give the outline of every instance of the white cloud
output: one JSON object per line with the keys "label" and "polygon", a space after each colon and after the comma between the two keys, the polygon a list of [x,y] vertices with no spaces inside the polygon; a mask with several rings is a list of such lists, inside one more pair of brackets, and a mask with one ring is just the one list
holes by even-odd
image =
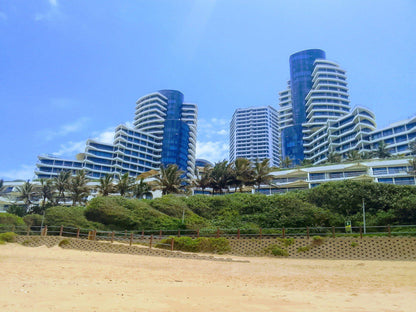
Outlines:
{"label": "white cloud", "polygon": [[196,145],[196,154],[197,158],[202,158],[214,163],[215,162],[221,161],[228,158],[229,147],[227,143],[223,141],[218,141],[214,142],[212,141],[202,142],[198,141]]}
{"label": "white cloud", "polygon": [[51,20],[55,18],[60,15],[61,15],[58,4],[58,1],[56,0],[48,0],[49,6],[49,10],[43,13],[36,13],[34,18],[35,20],[36,21]]}
{"label": "white cloud", "polygon": [[82,117],[77,120],[71,123],[63,125],[56,131],[55,131],[49,129],[47,130],[43,130],[38,132],[38,136],[44,137],[43,138],[47,141],[49,141],[57,137],[60,137],[65,136],[71,133],[77,132],[83,129],[85,125],[89,120],[90,119],[86,117]]}
{"label": "white cloud", "polygon": [[115,127],[113,128],[109,128],[106,130],[105,130],[94,137],[93,139],[103,143],[112,144],[114,139],[114,133]]}
{"label": "white cloud", "polygon": [[68,142],[60,145],[60,150],[56,152],[52,153],[55,156],[71,156],[75,154],[77,154],[84,151],[85,149],[85,145],[86,141],[82,141],[74,142],[70,141]]}
{"label": "white cloud", "polygon": [[219,134],[221,136],[228,134],[228,130],[229,120],[225,119],[212,118],[208,120],[204,119],[199,119],[198,122],[198,138],[203,141],[208,141],[217,140]]}
{"label": "white cloud", "polygon": [[33,179],[34,177],[34,173],[35,167],[32,165],[21,165],[20,167],[21,168],[13,169],[6,171],[0,172],[0,177],[5,180],[7,181],[16,180],[26,180]]}

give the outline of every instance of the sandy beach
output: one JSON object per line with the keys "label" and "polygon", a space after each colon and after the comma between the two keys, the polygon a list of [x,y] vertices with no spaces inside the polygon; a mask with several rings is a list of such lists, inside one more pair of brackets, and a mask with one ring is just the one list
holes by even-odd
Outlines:
{"label": "sandy beach", "polygon": [[0,245],[0,307],[2,311],[224,311],[407,311],[416,311],[416,262],[404,261],[311,260],[301,260],[272,258],[232,257],[241,260],[249,260],[249,263],[196,260],[65,250],[58,247],[24,247],[17,244]]}

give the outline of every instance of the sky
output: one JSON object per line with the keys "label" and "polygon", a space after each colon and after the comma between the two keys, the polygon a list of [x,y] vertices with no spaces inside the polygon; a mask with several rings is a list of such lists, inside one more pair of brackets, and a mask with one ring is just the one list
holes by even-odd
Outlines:
{"label": "sky", "polygon": [[176,89],[184,93],[185,101],[198,104],[197,157],[214,162],[228,158],[229,123],[235,110],[239,108],[269,105],[278,109],[278,92],[285,89],[289,78],[289,56],[298,51],[315,48],[324,50],[328,59],[336,62],[347,71],[351,106],[362,106],[374,111],[379,128],[416,115],[416,0],[313,0],[276,1],[272,0],[153,0],[118,1],[82,0],[0,0],[0,147],[0,179],[33,179],[38,154],[52,154],[71,159],[85,148],[85,141],[90,138],[111,142],[115,127],[120,124],[132,125],[136,100],[142,96],[161,89]]}

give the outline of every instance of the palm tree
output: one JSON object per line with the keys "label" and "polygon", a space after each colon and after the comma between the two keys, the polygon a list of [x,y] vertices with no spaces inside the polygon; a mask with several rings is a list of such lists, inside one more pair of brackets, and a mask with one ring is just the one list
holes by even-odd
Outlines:
{"label": "palm tree", "polygon": [[60,171],[58,176],[53,178],[56,190],[58,191],[58,195],[57,197],[56,204],[59,204],[60,201],[63,201],[65,204],[65,191],[67,191],[70,183],[71,177],[71,172],[69,171]]}
{"label": "palm tree", "polygon": [[4,183],[3,179],[0,179],[0,192],[3,186],[3,182]]}
{"label": "palm tree", "polygon": [[388,150],[387,143],[386,145],[384,141],[382,141],[378,143],[378,147],[377,148],[374,152],[375,156],[379,158],[387,158],[391,156],[390,152]]}
{"label": "palm tree", "polygon": [[86,176],[86,172],[83,170],[79,170],[75,176],[71,178],[69,186],[69,189],[71,193],[72,205],[75,206],[77,202],[82,205],[83,198],[89,195],[89,189],[87,185],[88,180]]}
{"label": "palm tree", "polygon": [[332,151],[328,154],[327,159],[327,161],[330,163],[340,163],[341,161],[341,155],[338,154],[333,151]]}
{"label": "palm tree", "polygon": [[32,184],[28,181],[21,186],[16,189],[21,193],[20,198],[20,199],[24,201],[26,208],[26,212],[28,212],[30,207],[30,205],[32,202],[32,197],[34,194],[35,193],[34,190],[33,184]]}
{"label": "palm tree", "polygon": [[99,180],[100,184],[98,188],[99,192],[102,196],[107,196],[114,191],[114,186],[112,182],[113,182],[113,176],[109,174],[107,174],[103,177],[99,177],[101,178]]}
{"label": "palm tree", "polygon": [[127,193],[131,190],[132,180],[129,176],[129,175],[127,172],[120,177],[119,176],[119,180],[116,186],[116,188],[120,194],[120,195],[124,197]]}
{"label": "palm tree", "polygon": [[262,162],[256,161],[254,164],[254,177],[253,182],[257,185],[257,189],[260,190],[261,184],[269,184],[272,179],[272,177],[270,173],[272,169],[270,168],[269,159],[265,159],[261,161]]}
{"label": "palm tree", "polygon": [[162,189],[162,194],[164,195],[174,193],[182,193],[181,188],[183,184],[184,180],[182,178],[183,171],[179,170],[178,166],[174,164],[171,164],[166,167],[162,165],[160,168],[160,175],[156,177],[158,186]]}
{"label": "palm tree", "polygon": [[284,168],[289,168],[292,164],[292,160],[287,156],[283,159],[281,159],[281,167]]}
{"label": "palm tree", "polygon": [[144,178],[141,178],[139,183],[135,184],[133,187],[133,194],[136,198],[141,199],[142,199],[145,194],[151,191],[151,187],[145,182],[144,183]]}
{"label": "palm tree", "polygon": [[301,165],[302,166],[309,166],[313,164],[312,160],[308,159],[306,159],[306,158],[302,160]]}
{"label": "palm tree", "polygon": [[46,200],[50,201],[48,202],[53,202],[54,192],[55,191],[54,188],[53,181],[50,179],[40,179],[40,193],[42,197],[42,210],[45,208]]}
{"label": "palm tree", "polygon": [[215,163],[210,175],[211,179],[211,186],[213,190],[213,192],[217,191],[221,194],[222,194],[224,189],[228,189],[232,180],[233,175],[232,174],[232,170],[231,165],[227,162],[229,161],[223,160],[225,161]]}
{"label": "palm tree", "polygon": [[237,158],[234,162],[232,167],[233,179],[237,189],[238,186],[240,190],[241,193],[244,185],[246,185],[250,184],[253,180],[254,170],[253,172],[252,164],[249,159],[243,158]]}
{"label": "palm tree", "polygon": [[359,160],[361,157],[358,151],[356,150],[352,150],[348,152],[347,155],[348,160],[352,161]]}
{"label": "palm tree", "polygon": [[198,170],[196,173],[196,178],[193,182],[193,185],[197,187],[201,188],[203,194],[204,192],[204,190],[211,185],[211,178],[212,166],[208,165],[206,165],[201,174]]}
{"label": "palm tree", "polygon": [[416,157],[410,160],[409,159],[410,169],[411,170],[407,171],[415,177],[416,177]]}
{"label": "palm tree", "polygon": [[373,153],[371,152],[364,151],[360,153],[360,158],[364,160],[371,159],[373,157]]}

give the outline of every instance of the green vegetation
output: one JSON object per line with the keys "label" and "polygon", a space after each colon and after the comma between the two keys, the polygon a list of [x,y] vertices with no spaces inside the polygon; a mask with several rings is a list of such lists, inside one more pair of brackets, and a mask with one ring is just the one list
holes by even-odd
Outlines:
{"label": "green vegetation", "polygon": [[[203,195],[185,196],[166,195],[161,198],[150,200],[129,199],[122,196],[100,196],[89,201],[85,207],[46,206],[44,224],[50,226],[67,226],[103,230],[137,231],[150,229],[155,230],[199,229],[212,232],[218,229],[241,229],[243,233],[259,234],[259,228],[268,229],[319,227],[343,227],[346,220],[351,220],[354,226],[362,226],[362,202],[365,201],[367,226],[378,226],[416,224],[416,187],[348,180],[344,181],[326,183],[311,189],[268,196],[261,194],[236,193],[219,196],[207,196]],[[42,220],[42,214],[33,214],[34,210],[23,219],[15,214],[5,213],[0,214],[0,225],[7,227],[26,225],[39,226]],[[225,163],[221,166],[217,166],[217,171],[237,170],[239,175],[235,183],[240,187],[247,184],[247,163],[241,161],[235,169]],[[60,193],[59,197],[63,198],[66,193]],[[263,230],[265,236],[269,230]],[[403,232],[409,231],[403,227]]]}
{"label": "green vegetation", "polygon": [[289,256],[289,255],[288,251],[282,248],[278,245],[276,244],[272,244],[274,245],[270,245],[264,250],[266,254],[271,254],[274,256],[278,256],[285,257]]}
{"label": "green vegetation", "polygon": [[174,250],[186,251],[191,252],[205,252],[222,254],[230,250],[229,243],[228,239],[222,238],[201,238],[193,239],[189,237],[169,237],[169,238],[161,240],[161,242],[155,246],[158,248],[171,249],[170,248],[173,239],[174,241]]}
{"label": "green vegetation", "polygon": [[60,241],[58,245],[59,247],[63,247],[69,245],[70,243],[69,239],[64,239]]}
{"label": "green vegetation", "polygon": [[321,245],[323,244],[325,239],[323,237],[319,236],[313,236],[312,239],[312,245],[317,246]]}
{"label": "green vegetation", "polygon": [[13,242],[15,241],[15,237],[18,236],[14,233],[10,232],[8,232],[0,234],[0,242]]}
{"label": "green vegetation", "polygon": [[351,241],[351,246],[354,247],[358,246],[360,244],[357,242],[353,241],[352,243]]}
{"label": "green vegetation", "polygon": [[310,250],[312,247],[310,245],[306,245],[306,246],[299,247],[297,251],[298,253],[302,252],[306,252]]}

